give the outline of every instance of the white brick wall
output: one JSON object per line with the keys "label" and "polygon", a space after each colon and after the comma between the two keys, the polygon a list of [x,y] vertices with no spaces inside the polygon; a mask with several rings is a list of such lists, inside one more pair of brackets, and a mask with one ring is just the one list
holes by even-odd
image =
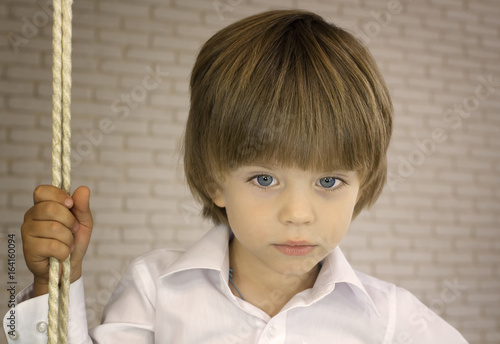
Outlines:
{"label": "white brick wall", "polygon": [[[178,152],[188,107],[188,79],[197,50],[215,31],[242,17],[272,8],[303,8],[313,10],[352,31],[368,44],[380,66],[392,93],[396,111],[394,135],[389,154],[389,168],[392,179],[377,204],[354,222],[342,247],[356,268],[406,287],[460,330],[471,343],[500,343],[500,181],[500,119],[500,4],[495,0],[431,0],[415,2],[410,0],[337,0],[284,0],[280,1],[252,0],[120,0],[113,1],[79,0],[74,3],[73,74],[73,143],[74,157],[73,186],[88,185],[91,189],[96,226],[85,264],[88,314],[91,325],[97,323],[103,307],[121,273],[131,258],[153,248],[176,245],[189,245],[210,227],[198,217],[199,207],[191,199],[185,185]],[[18,253],[16,276],[20,287],[29,283],[30,277],[23,260],[19,229],[25,211],[31,206],[33,189],[37,184],[50,183],[51,25],[47,8],[51,0],[5,0],[0,3],[0,259],[4,263],[7,233],[16,233]],[[464,288],[453,302],[445,303],[439,296],[449,283],[455,283]],[[6,264],[0,267],[1,282],[7,277]],[[7,300],[5,285],[0,288],[0,300]],[[0,314],[6,311],[7,302],[1,301]],[[479,80],[492,79],[487,89]],[[425,140],[427,148],[416,143]],[[374,13],[385,14],[377,19]],[[156,69],[156,78],[149,76]]]}

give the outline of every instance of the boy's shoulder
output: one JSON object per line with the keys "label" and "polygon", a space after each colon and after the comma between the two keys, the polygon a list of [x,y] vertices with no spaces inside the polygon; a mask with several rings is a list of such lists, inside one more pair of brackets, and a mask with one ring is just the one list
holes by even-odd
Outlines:
{"label": "boy's shoulder", "polygon": [[186,248],[172,247],[167,247],[153,250],[143,254],[133,259],[129,265],[129,269],[139,271],[143,274],[147,274],[155,278],[163,275],[168,272],[169,267],[176,261],[186,252]]}
{"label": "boy's shoulder", "polygon": [[423,305],[414,294],[404,288],[398,286],[393,283],[386,281],[359,271],[355,271],[356,274],[367,292],[378,308],[383,308],[388,307],[388,312],[391,309],[397,309],[398,313],[406,311],[414,311]]}
{"label": "boy's shoulder", "polygon": [[[377,278],[355,270],[356,274],[378,309],[387,318],[388,334],[388,338],[393,338],[392,343],[468,343],[459,332],[431,309],[424,304],[411,292],[390,282],[384,281]],[[413,339],[407,342],[408,338]]]}

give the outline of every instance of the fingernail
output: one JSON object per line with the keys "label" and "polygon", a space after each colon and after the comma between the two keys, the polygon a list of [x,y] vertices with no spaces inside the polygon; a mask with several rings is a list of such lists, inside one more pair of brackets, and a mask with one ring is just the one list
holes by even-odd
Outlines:
{"label": "fingernail", "polygon": [[76,222],[72,230],[73,234],[74,233],[79,229],[79,224],[80,223]]}
{"label": "fingernail", "polygon": [[73,201],[72,199],[68,197],[68,198],[65,199],[64,203],[67,207],[71,207],[73,205]]}

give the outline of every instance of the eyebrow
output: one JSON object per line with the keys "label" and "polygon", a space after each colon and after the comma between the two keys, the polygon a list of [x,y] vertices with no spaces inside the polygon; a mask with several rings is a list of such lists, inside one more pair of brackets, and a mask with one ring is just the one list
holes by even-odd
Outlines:
{"label": "eyebrow", "polygon": [[[281,168],[278,164],[274,164],[254,163],[256,164],[246,165],[242,165],[241,168],[249,169],[256,168],[261,168],[269,170],[272,170]],[[338,169],[340,170],[322,171],[312,171],[313,173],[324,174],[333,174],[344,177],[348,178],[349,176],[349,172],[358,172],[356,171],[344,170]]]}

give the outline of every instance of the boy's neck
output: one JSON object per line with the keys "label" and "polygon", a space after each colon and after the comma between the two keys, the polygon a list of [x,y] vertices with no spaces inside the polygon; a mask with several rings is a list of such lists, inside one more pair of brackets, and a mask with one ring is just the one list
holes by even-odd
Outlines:
{"label": "boy's neck", "polygon": [[233,275],[232,280],[238,291],[229,283],[230,288],[235,296],[239,297],[238,290],[246,301],[261,309],[271,317],[279,313],[282,308],[297,294],[304,290],[311,288],[314,284],[319,271],[319,266],[318,264],[308,272],[300,276],[289,276],[278,273],[264,264],[259,264],[253,260],[245,257],[245,250],[241,250],[239,242],[234,238],[230,243],[229,249],[230,255],[230,266],[233,270]]}

